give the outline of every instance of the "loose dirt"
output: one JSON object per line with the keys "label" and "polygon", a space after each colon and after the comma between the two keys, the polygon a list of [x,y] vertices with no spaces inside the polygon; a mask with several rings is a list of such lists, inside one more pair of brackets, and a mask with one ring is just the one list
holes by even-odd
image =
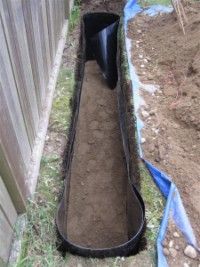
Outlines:
{"label": "loose dirt", "polygon": [[[155,17],[140,14],[133,20],[129,24],[129,36],[132,40],[132,61],[143,84],[153,84],[159,89],[154,92],[149,92],[142,89],[142,95],[146,103],[141,108],[141,117],[145,124],[142,134],[143,136],[143,147],[145,158],[149,160],[162,170],[166,172],[175,182],[180,191],[183,202],[192,224],[195,233],[198,240],[200,240],[200,230],[199,226],[200,218],[200,117],[200,14],[200,2],[187,5],[186,12],[188,19],[188,23],[185,27],[186,32],[185,36],[178,24],[175,13],[165,14],[161,14]],[[182,266],[184,260],[183,251],[181,248],[181,252],[176,255],[172,261],[173,255],[169,255],[171,266]],[[197,266],[198,260],[194,261],[184,261],[192,266]],[[167,239],[173,239],[173,234],[170,230]],[[176,260],[182,258],[181,262]]]}
{"label": "loose dirt", "polygon": [[126,1],[127,0],[117,0],[113,1],[107,0],[83,0],[81,5],[82,13],[93,12],[102,12],[100,11],[107,12],[112,12],[120,14],[122,13],[123,7]]}
{"label": "loose dirt", "polygon": [[98,65],[94,60],[86,63],[79,113],[71,172],[70,187],[67,223],[67,237],[74,243],[88,247],[96,248],[111,247],[127,241],[126,204],[126,195],[127,175],[123,157],[123,150],[120,132],[117,105],[117,99],[116,90],[110,90],[105,83]]}

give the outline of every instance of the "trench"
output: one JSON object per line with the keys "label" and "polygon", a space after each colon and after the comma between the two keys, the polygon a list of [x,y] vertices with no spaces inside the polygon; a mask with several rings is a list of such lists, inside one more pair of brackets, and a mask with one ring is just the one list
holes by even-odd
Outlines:
{"label": "trench", "polygon": [[68,149],[66,157],[66,170],[65,187],[62,199],[59,205],[56,220],[57,229],[62,242],[62,249],[83,256],[101,257],[118,256],[125,256],[137,253],[139,249],[139,245],[144,229],[144,205],[140,195],[134,185],[132,176],[137,175],[131,172],[131,165],[136,163],[131,162],[128,132],[125,113],[127,109],[120,82],[116,83],[120,72],[117,67],[117,31],[119,23],[119,17],[113,14],[105,13],[92,13],[84,16],[82,23],[82,35],[80,41],[79,59],[77,70],[73,114],[69,138]]}
{"label": "trench", "polygon": [[125,206],[126,200],[126,170],[123,158],[123,151],[118,120],[117,101],[116,91],[108,89],[97,64],[94,60],[86,63],[80,106],[79,117],[78,119],[76,137],[74,148],[74,157],[72,162],[68,212],[67,225],[66,231],[69,239],[83,246],[84,245],[96,248],[111,247],[128,240],[126,225],[126,210]]}

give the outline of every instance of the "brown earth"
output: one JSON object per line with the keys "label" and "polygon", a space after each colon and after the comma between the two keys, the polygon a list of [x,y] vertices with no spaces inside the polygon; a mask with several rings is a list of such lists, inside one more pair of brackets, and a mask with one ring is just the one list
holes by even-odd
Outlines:
{"label": "brown earth", "polygon": [[93,12],[112,12],[116,13],[121,14],[126,0],[117,0],[113,1],[107,0],[82,0],[82,4],[81,7],[82,13]]}
{"label": "brown earth", "polygon": [[86,63],[80,106],[79,116],[77,125],[75,145],[71,171],[69,200],[67,220],[67,235],[70,240],[77,244],[89,247],[98,248],[112,247],[128,240],[127,234],[126,213],[126,185],[127,187],[126,171],[123,158],[123,150],[120,132],[117,105],[117,99],[116,90],[110,90],[106,85],[98,65],[94,60]]}
{"label": "brown earth", "polygon": [[[143,131],[143,148],[145,157],[162,170],[166,172],[174,181],[179,189],[185,207],[191,222],[198,241],[200,240],[200,162],[200,2],[187,5],[186,12],[188,19],[188,23],[185,27],[186,32],[185,36],[178,24],[175,13],[161,14],[153,18],[145,15],[140,14],[133,20],[129,24],[129,36],[132,40],[132,61],[136,67],[140,79],[143,84],[151,84],[158,85],[159,89],[153,93],[142,89],[142,95],[145,101],[145,105],[140,108],[141,116],[145,124]],[[180,254],[171,261],[171,266],[182,266],[184,259],[182,249]],[[189,260],[189,266],[198,266],[198,260],[195,261]],[[173,238],[172,233],[169,231],[167,238]],[[175,260],[182,256],[183,258],[182,262]]]}

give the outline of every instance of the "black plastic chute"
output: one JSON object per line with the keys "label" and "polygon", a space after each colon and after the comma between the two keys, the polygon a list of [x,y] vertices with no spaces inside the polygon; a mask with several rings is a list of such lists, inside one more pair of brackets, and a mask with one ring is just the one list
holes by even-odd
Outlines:
{"label": "black plastic chute", "polygon": [[100,67],[104,77],[108,85],[113,90],[116,86],[118,78],[116,57],[117,51],[117,36],[119,21],[119,16],[115,14],[105,13],[91,13],[85,15],[83,19],[85,25],[86,47],[86,60],[95,59]]}

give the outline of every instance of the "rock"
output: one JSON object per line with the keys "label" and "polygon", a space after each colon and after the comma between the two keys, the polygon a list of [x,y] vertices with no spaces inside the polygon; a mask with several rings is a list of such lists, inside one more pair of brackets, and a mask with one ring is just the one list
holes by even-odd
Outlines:
{"label": "rock", "polygon": [[154,76],[150,74],[148,74],[147,79],[151,81],[152,80],[154,79]]}
{"label": "rock", "polygon": [[156,114],[157,113],[153,110],[149,112],[150,117],[151,116],[155,116]]}
{"label": "rock", "polygon": [[146,118],[150,115],[149,114],[147,111],[143,110],[141,111],[142,117]]}
{"label": "rock", "polygon": [[180,236],[178,232],[174,232],[173,235],[174,237],[179,238]]}
{"label": "rock", "polygon": [[146,139],[142,137],[141,140],[141,144],[144,144],[146,141]]}
{"label": "rock", "polygon": [[96,142],[94,140],[90,140],[89,139],[88,144],[94,144]]}
{"label": "rock", "polygon": [[184,254],[188,257],[194,259],[197,257],[197,253],[195,249],[195,248],[190,245],[187,245],[184,251]]}
{"label": "rock", "polygon": [[174,242],[175,241],[171,240],[169,242],[169,248],[172,248],[174,244]]}
{"label": "rock", "polygon": [[152,143],[150,143],[148,147],[149,152],[152,153],[153,153],[155,149],[155,145]]}
{"label": "rock", "polygon": [[138,28],[137,33],[142,33],[142,30],[139,30]]}
{"label": "rock", "polygon": [[140,53],[139,58],[142,59],[143,57],[142,53],[141,55]]}
{"label": "rock", "polygon": [[177,250],[173,248],[169,248],[170,255],[174,258],[175,258],[177,254]]}
{"label": "rock", "polygon": [[165,256],[169,256],[170,253],[168,249],[167,248],[163,248],[163,253]]}
{"label": "rock", "polygon": [[143,68],[145,67],[144,64],[141,64],[140,67]]}
{"label": "rock", "polygon": [[160,158],[158,156],[155,158],[155,162],[160,162]]}
{"label": "rock", "polygon": [[178,245],[176,245],[175,248],[177,250],[179,250],[180,249]]}
{"label": "rock", "polygon": [[189,267],[189,264],[185,262],[183,265],[185,267]]}
{"label": "rock", "polygon": [[167,247],[168,243],[166,239],[162,241],[162,245],[163,247]]}

